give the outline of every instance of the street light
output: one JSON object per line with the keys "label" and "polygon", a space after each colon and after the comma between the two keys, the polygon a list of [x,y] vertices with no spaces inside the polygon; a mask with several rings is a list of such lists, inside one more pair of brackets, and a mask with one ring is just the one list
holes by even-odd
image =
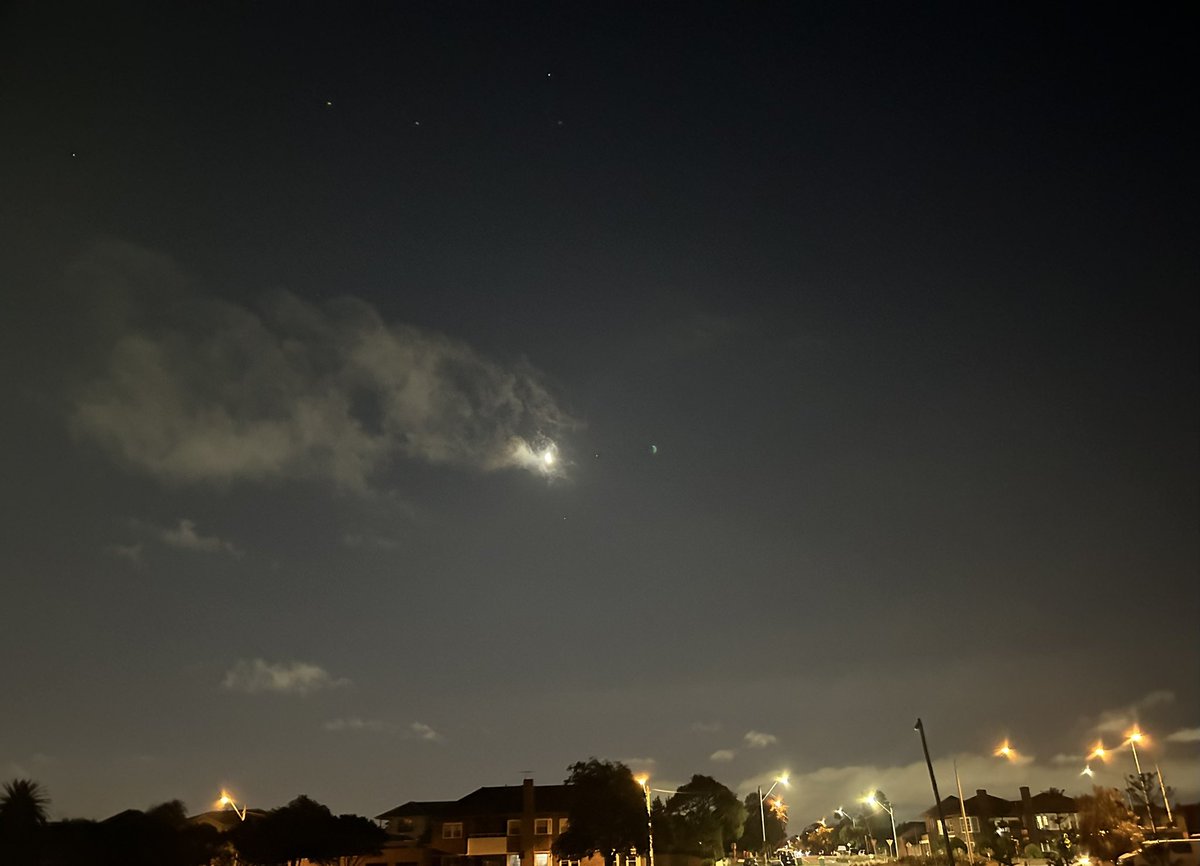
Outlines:
{"label": "street light", "polygon": [[647,816],[648,840],[648,866],[654,866],[654,852],[651,801],[651,793],[648,785],[649,779],[648,775],[642,774],[634,779],[642,788],[644,793]]}
{"label": "street light", "polygon": [[1138,787],[1145,795],[1147,815],[1151,832],[1156,833],[1157,829],[1153,818],[1150,793],[1145,783],[1137,751],[1136,744],[1147,739],[1137,726],[1126,734],[1126,743],[1130,746],[1138,778]]}
{"label": "street light", "polygon": [[871,794],[863,801],[868,805],[873,806],[878,806],[886,811],[890,819],[893,835],[891,840],[893,858],[898,857],[898,837],[895,824],[893,808],[888,804],[882,800],[877,799],[875,795]]}
{"label": "street light", "polygon": [[243,806],[240,811],[237,805],[225,790],[222,790],[217,805],[222,808],[228,806],[234,811],[241,821],[246,821],[247,806]]}
{"label": "street light", "polygon": [[[760,823],[762,834],[762,850],[765,863],[767,859],[767,845],[765,825],[765,810],[763,805],[764,799],[760,784],[757,789],[760,805]],[[765,796],[770,796],[778,784],[782,783],[786,786],[789,786],[788,775],[789,774],[785,773],[781,776],[776,778]]]}
{"label": "street light", "polygon": [[1008,739],[1005,739],[1003,743],[994,752],[995,756],[1004,758],[1011,761],[1015,761],[1017,757],[1017,751],[1011,747]]}

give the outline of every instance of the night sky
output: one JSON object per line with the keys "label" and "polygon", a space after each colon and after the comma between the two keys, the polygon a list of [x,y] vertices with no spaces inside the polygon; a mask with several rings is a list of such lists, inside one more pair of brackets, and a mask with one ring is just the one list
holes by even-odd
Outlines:
{"label": "night sky", "polygon": [[[794,828],[882,787],[905,819],[932,803],[913,720],[923,716],[945,794],[956,757],[964,786],[1014,798],[1018,784],[1081,791],[1085,748],[1139,720],[1152,739],[1146,753],[1185,800],[1200,797],[1200,539],[1195,138],[1181,129],[1193,103],[1194,24],[1165,7],[951,3],[29,3],[0,11],[0,331],[3,421],[0,425],[0,775],[40,780],[56,816],[97,817],[178,797],[200,812],[223,787],[265,809],[305,792],[337,810],[373,815],[410,799],[456,798],[481,785],[562,781],[568,764],[592,755],[625,761],[665,789],[707,773],[742,793],[788,769]],[[1132,765],[1126,751],[1095,778],[1113,785]],[[991,754],[1006,735],[1025,757],[1014,766]]]}

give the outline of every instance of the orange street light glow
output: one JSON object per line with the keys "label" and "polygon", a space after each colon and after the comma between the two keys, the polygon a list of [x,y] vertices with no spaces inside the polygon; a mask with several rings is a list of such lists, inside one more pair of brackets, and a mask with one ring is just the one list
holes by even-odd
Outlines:
{"label": "orange street light glow", "polygon": [[1109,760],[1107,751],[1104,747],[1102,741],[1098,741],[1088,757],[1091,758],[1099,758],[1105,761]]}
{"label": "orange street light glow", "polygon": [[1137,728],[1134,728],[1126,735],[1129,742],[1134,743],[1142,743],[1146,738],[1144,734]]}
{"label": "orange street light glow", "polygon": [[1006,739],[1000,747],[996,750],[994,754],[999,757],[1003,757],[1009,760],[1014,760],[1016,756],[1016,752],[1010,745],[1008,740]]}

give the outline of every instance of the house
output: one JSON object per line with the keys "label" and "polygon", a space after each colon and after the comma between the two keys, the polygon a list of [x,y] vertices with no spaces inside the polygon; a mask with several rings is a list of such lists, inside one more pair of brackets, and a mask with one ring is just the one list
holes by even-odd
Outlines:
{"label": "house", "polygon": [[[1075,800],[1053,789],[1032,796],[1027,786],[1021,786],[1019,800],[1007,800],[990,794],[984,789],[978,789],[975,796],[962,801],[953,796],[945,798],[941,803],[948,833],[951,837],[965,840],[993,833],[1010,834],[1021,848],[1032,842],[1044,846],[1049,840],[1063,831],[1078,829],[1078,815]],[[942,833],[936,806],[923,813],[929,839],[939,838]]]}
{"label": "house", "polygon": [[[520,786],[482,787],[456,801],[410,801],[377,816],[389,834],[389,840],[380,856],[367,858],[363,866],[581,866],[578,862],[560,861],[552,852],[553,843],[569,824],[571,788],[566,785],[537,785],[527,778]],[[620,858],[620,866],[637,866],[637,857]]]}

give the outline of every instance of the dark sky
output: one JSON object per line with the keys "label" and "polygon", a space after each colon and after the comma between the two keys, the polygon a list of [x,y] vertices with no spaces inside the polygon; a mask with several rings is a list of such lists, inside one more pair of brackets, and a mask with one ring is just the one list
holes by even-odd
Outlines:
{"label": "dark sky", "polygon": [[[941,773],[956,756],[965,786],[1015,797],[1017,784],[1080,789],[1084,747],[1140,718],[1164,773],[1186,799],[1200,795],[1200,705],[1195,140],[1182,132],[1195,27],[1171,10],[998,4],[588,3],[91,4],[11,2],[0,16],[0,278],[3,282],[0,569],[0,772],[39,778],[59,815],[96,817],[178,796],[200,811],[223,785],[261,808],[307,793],[339,810],[375,814],[406,800],[457,797],[479,785],[561,780],[569,763],[592,755],[625,760],[666,788],[703,772],[742,792],[788,768],[794,821],[804,823],[881,786],[908,817],[930,801],[912,721],[923,715]],[[1027,760],[1002,766],[990,752],[1007,735]]]}

